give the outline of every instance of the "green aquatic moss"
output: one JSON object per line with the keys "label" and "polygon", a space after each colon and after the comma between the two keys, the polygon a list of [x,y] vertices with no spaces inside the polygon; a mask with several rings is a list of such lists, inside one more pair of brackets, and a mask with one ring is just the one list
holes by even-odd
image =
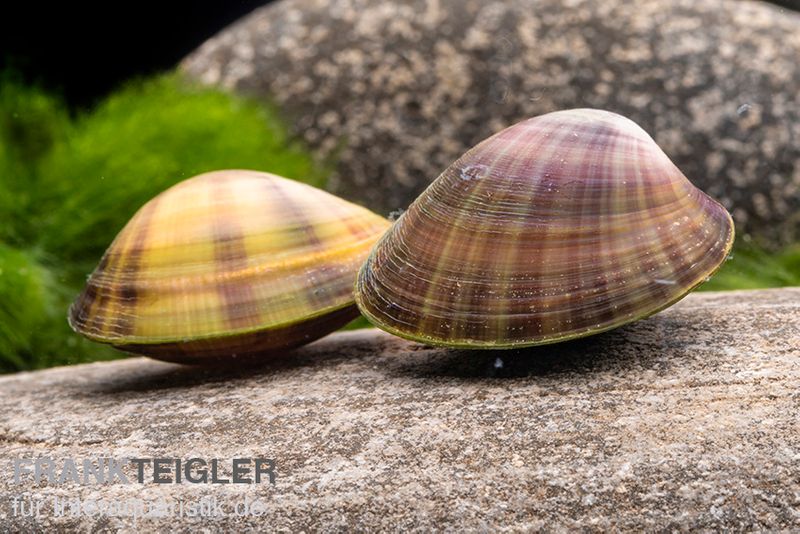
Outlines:
{"label": "green aquatic moss", "polygon": [[713,291],[775,287],[800,286],[800,243],[777,253],[770,253],[746,240],[740,240],[735,243],[733,251],[728,260],[723,266],[709,281],[702,285],[699,289],[705,291]]}
{"label": "green aquatic moss", "polygon": [[62,258],[73,260],[101,254],[108,244],[108,233],[95,231],[103,227],[116,234],[138,208],[160,191],[181,180],[206,171],[227,168],[239,168],[264,170],[319,186],[323,185],[323,175],[305,151],[289,142],[284,128],[276,118],[274,110],[217,91],[190,85],[172,75],[155,79],[132,83],[110,97],[89,114],[79,117],[69,135],[56,145],[42,163],[41,181],[36,200],[40,246]]}
{"label": "green aquatic moss", "polygon": [[94,360],[103,360],[119,357],[119,353],[109,348],[92,343],[72,333],[65,320],[64,313],[75,293],[75,288],[59,280],[59,268],[49,267],[30,250],[19,250],[0,243],[0,372],[30,369]]}
{"label": "green aquatic moss", "polygon": [[37,347],[37,333],[46,324],[53,307],[48,290],[52,286],[48,271],[40,265],[28,254],[5,245],[0,244],[0,368],[5,370],[26,368]]}
{"label": "green aquatic moss", "polygon": [[11,73],[0,74],[0,243],[24,244],[34,231],[26,217],[30,212],[33,193],[37,187],[38,168],[42,159],[52,148],[57,141],[64,138],[70,125],[67,111],[59,99],[37,88],[24,85]]}
{"label": "green aquatic moss", "polygon": [[71,115],[60,99],[37,88],[26,86],[7,74],[0,76],[0,371],[27,369],[117,357],[122,354],[84,339],[68,330],[66,311],[111,240],[141,205],[174,183],[200,173],[223,168],[246,168],[271,172],[323,187],[327,167],[315,162],[303,146],[291,140],[275,108],[189,83],[174,74],[130,82],[90,110]]}

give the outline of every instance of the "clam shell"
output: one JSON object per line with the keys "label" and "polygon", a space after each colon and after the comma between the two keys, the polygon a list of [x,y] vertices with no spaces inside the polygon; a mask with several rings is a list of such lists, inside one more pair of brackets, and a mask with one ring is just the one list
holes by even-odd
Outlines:
{"label": "clam shell", "polygon": [[547,114],[518,123],[481,142],[443,172],[377,243],[358,275],[356,297],[361,312],[377,326],[399,336],[435,345],[477,348],[506,348],[550,343],[594,334],[646,317],[678,301],[718,269],[728,256],[734,233],[732,220],[724,208],[692,185],[641,127],[619,115],[601,110],[579,109]]}
{"label": "clam shell", "polygon": [[187,362],[231,355],[262,354],[297,346],[325,335],[358,315],[354,304],[353,285],[357,271],[372,245],[391,223],[365,209],[307,185],[270,174],[251,171],[230,170],[207,173],[176,184],[143,206],[114,240],[71,309],[68,319],[74,330],[92,339],[130,351],[175,361]]}

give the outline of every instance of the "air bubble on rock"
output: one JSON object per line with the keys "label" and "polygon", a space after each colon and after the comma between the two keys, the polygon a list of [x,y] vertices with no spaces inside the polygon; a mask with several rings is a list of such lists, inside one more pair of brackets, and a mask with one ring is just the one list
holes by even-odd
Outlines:
{"label": "air bubble on rock", "polygon": [[750,104],[746,103],[740,106],[737,110],[737,115],[741,116],[745,115],[752,107]]}

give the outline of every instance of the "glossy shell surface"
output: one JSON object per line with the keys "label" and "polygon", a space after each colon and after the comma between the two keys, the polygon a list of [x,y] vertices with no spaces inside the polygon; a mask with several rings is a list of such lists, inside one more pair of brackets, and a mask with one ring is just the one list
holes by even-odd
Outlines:
{"label": "glossy shell surface", "polygon": [[74,330],[96,341],[112,344],[126,350],[181,362],[202,361],[208,358],[262,354],[297,346],[323,336],[357,316],[353,294],[355,276],[368,251],[390,223],[367,210],[312,187],[274,175],[251,171],[216,171],[188,179],[163,192],[142,207],[114,240],[70,311],[69,320]]}
{"label": "glossy shell surface", "polygon": [[601,110],[579,109],[551,113],[518,123],[481,142],[444,171],[378,242],[358,275],[356,298],[362,313],[375,325],[397,335],[435,345],[475,348],[509,348],[551,343],[605,331],[652,314],[679,300],[718,269],[728,256],[734,238],[733,222],[725,209],[690,183],[643,129],[625,117]]}

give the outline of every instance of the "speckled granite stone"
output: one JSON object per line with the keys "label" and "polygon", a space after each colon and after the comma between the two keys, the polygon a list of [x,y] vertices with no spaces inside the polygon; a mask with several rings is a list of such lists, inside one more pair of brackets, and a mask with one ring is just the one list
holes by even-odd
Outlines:
{"label": "speckled granite stone", "polygon": [[[21,531],[148,532],[158,529],[178,532],[219,531],[430,531],[448,527],[452,531],[572,531],[576,529],[644,531],[792,531],[800,528],[800,288],[762,291],[694,294],[661,314],[618,330],[580,341],[515,352],[472,352],[432,349],[371,330],[337,334],[260,368],[224,372],[185,367],[138,358],[0,377],[0,531]],[[275,486],[112,485],[98,486],[11,484],[11,458],[47,456],[57,458],[98,456],[231,458],[265,456],[277,461]],[[12,516],[9,498],[22,494],[36,498],[54,496],[122,500],[132,497],[186,499],[214,496],[226,507],[247,497],[265,502],[268,512],[260,519],[227,517],[205,522],[198,519],[53,518],[46,507],[39,521]]]}
{"label": "speckled granite stone", "polygon": [[648,131],[693,182],[724,203],[734,215],[740,230],[750,232],[773,244],[800,239],[800,53],[800,14],[784,8],[748,0],[663,1],[523,0],[499,1],[469,0],[391,1],[383,0],[284,0],[257,10],[208,41],[182,63],[183,69],[198,79],[260,97],[274,98],[287,112],[295,131],[322,154],[341,158],[330,189],[385,214],[405,207],[452,161],[483,138],[522,119],[555,110],[577,107],[605,108],[629,116]]}

